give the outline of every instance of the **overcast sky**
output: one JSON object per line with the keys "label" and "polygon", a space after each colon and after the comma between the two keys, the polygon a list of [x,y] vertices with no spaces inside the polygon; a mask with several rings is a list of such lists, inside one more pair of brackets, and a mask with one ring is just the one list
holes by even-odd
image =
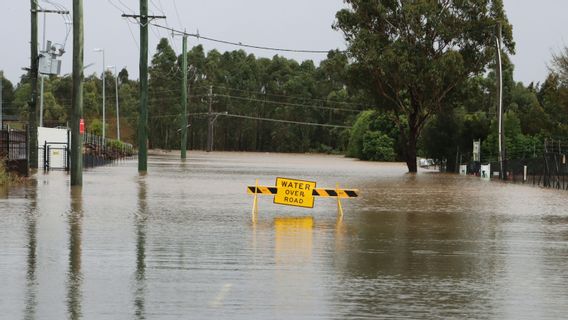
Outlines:
{"label": "overcast sky", "polygon": [[[331,29],[335,13],[345,5],[341,0],[149,0],[150,14],[167,16],[167,20],[156,20],[161,24],[192,33],[199,31],[200,35],[231,41],[257,45],[295,49],[324,50],[346,47],[341,33]],[[568,43],[568,24],[565,15],[568,10],[568,1],[564,0],[504,0],[508,17],[514,28],[517,55],[512,58],[515,65],[515,79],[525,83],[542,82],[547,74],[547,65],[553,52],[557,52]],[[122,13],[138,13],[139,0],[84,0],[85,47],[84,65],[95,63],[86,70],[85,74],[100,73],[102,69],[102,54],[93,52],[93,48],[105,48],[106,65],[116,65],[120,68],[126,66],[132,78],[138,77],[138,60],[139,28],[134,23],[121,17]],[[23,72],[21,68],[29,66],[30,13],[30,1],[1,0],[0,14],[0,70],[5,70],[5,76],[15,84]],[[66,25],[62,16],[54,14],[47,14],[46,39],[64,45],[66,32]],[[172,37],[163,30],[152,27],[149,32],[151,58],[159,38],[168,37],[178,55],[181,50],[181,37]],[[68,51],[63,57],[62,74],[71,72],[72,34],[70,34],[64,48]],[[234,50],[236,47],[190,38],[190,46],[200,43],[208,50],[215,48],[220,51]],[[55,9],[53,2],[72,10],[72,0],[38,0],[39,5],[47,9]],[[317,62],[325,58],[325,54],[309,54],[277,53],[296,60],[312,59]],[[245,49],[258,56],[272,57],[277,52]],[[39,43],[43,38],[43,15],[39,17]]]}

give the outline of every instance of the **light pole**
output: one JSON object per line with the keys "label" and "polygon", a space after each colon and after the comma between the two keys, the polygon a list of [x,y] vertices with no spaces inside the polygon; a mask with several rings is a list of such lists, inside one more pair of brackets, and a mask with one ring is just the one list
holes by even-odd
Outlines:
{"label": "light pole", "polygon": [[118,141],[120,141],[120,130],[119,111],[119,104],[118,85],[118,75],[117,70],[115,65],[111,66],[107,66],[108,69],[114,69],[115,79],[115,86],[116,106],[116,114],[117,130],[117,134],[116,136]]}
{"label": "light pole", "polygon": [[102,137],[104,142],[105,140],[105,99],[106,101],[105,94],[105,52],[103,48],[96,48],[95,47],[94,52],[102,52],[103,61],[102,70],[102,95],[103,93],[102,106],[103,111],[102,120]]}

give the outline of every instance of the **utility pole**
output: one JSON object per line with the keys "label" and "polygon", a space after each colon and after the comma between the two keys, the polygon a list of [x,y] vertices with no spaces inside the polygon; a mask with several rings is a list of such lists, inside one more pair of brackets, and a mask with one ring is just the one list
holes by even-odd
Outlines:
{"label": "utility pole", "polygon": [[29,168],[37,169],[38,165],[38,153],[37,120],[37,93],[38,71],[38,20],[37,16],[38,12],[37,4],[37,0],[31,0],[31,63],[30,68],[31,90],[31,96],[29,102],[28,130],[29,134],[28,148],[28,156]]}
{"label": "utility pole", "polygon": [[148,120],[148,25],[151,20],[160,18],[165,20],[166,16],[148,16],[148,0],[140,0],[140,15],[134,15],[122,14],[122,17],[133,18],[138,19],[140,26],[140,58],[139,63],[140,85],[140,100],[138,126],[138,172],[147,172],[147,160],[148,148],[147,144],[148,134],[148,128],[147,124]]}
{"label": "utility pole", "polygon": [[148,16],[148,0],[140,0],[140,15],[136,15],[122,14],[122,17],[132,18],[137,19],[140,25],[140,58],[139,63],[140,85],[140,100],[138,126],[138,172],[147,172],[147,161],[148,147],[147,143],[148,135],[148,128],[147,124],[148,120],[148,25],[151,20],[156,19],[165,19],[167,16]]}
{"label": "utility pole", "polygon": [[498,117],[498,126],[499,144],[498,142],[499,150],[500,178],[501,180],[505,180],[507,177],[506,155],[505,140],[504,126],[503,111],[503,86],[502,63],[501,49],[502,47],[502,27],[499,22],[497,25],[497,57],[498,61],[496,70],[497,80]]}
{"label": "utility pole", "polygon": [[182,64],[183,76],[181,97],[182,101],[183,112],[181,124],[181,159],[186,159],[187,153],[187,132],[188,128],[187,109],[187,97],[188,85],[187,87],[188,79],[187,54],[187,35],[183,34],[182,53]]}
{"label": "utility pole", "polygon": [[82,152],[83,146],[83,137],[80,131],[80,122],[83,117],[83,60],[84,56],[83,17],[83,4],[82,0],[73,0],[73,64],[72,79],[73,83],[72,104],[71,133],[71,186],[82,186],[83,156]]}
{"label": "utility pole", "polygon": [[138,155],[138,172],[147,172],[147,159],[148,147],[147,143],[148,135],[148,56],[148,0],[140,0],[140,59],[139,63],[140,85],[140,101],[138,127],[138,146],[139,150]]}
{"label": "utility pole", "polygon": [[208,119],[208,128],[207,141],[207,145],[206,152],[211,152],[213,148],[213,123],[214,123],[212,111],[212,93],[213,87],[214,86],[210,85],[209,92],[209,98]]}

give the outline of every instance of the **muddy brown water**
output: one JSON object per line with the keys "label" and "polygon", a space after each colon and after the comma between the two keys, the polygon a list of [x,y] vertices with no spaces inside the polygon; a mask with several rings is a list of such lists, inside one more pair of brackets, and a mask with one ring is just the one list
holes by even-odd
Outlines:
{"label": "muddy brown water", "polygon": [[[365,319],[390,318],[413,319],[562,319],[568,316],[568,194],[562,191],[484,181],[475,178],[424,171],[409,176],[404,165],[362,162],[337,156],[190,152],[188,161],[181,162],[177,153],[149,157],[149,174],[139,176],[135,160],[85,171],[83,190],[69,187],[69,176],[63,172],[39,173],[29,185],[0,189],[0,319]],[[342,200],[345,216],[338,220],[336,201],[331,198],[317,198],[313,209],[273,205],[272,197],[260,196],[257,222],[251,222],[252,197],[246,194],[246,185],[273,185],[277,176],[316,181],[318,187],[359,188],[361,198]]]}

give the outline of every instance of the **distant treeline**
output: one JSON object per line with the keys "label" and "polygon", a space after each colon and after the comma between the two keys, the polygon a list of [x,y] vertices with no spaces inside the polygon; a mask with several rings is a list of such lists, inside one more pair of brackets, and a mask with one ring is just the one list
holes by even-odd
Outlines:
{"label": "distant treeline", "polygon": [[[311,61],[298,62],[278,56],[271,58],[258,58],[241,50],[222,53],[215,50],[205,53],[202,46],[197,46],[187,53],[189,69],[189,130],[188,149],[206,149],[209,102],[214,113],[219,114],[215,123],[214,150],[284,152],[333,152],[370,160],[403,160],[405,156],[405,136],[396,124],[404,121],[405,115],[398,115],[381,107],[381,100],[367,93],[360,77],[344,52],[331,51],[318,67]],[[471,77],[447,96],[442,112],[433,116],[425,125],[418,143],[418,155],[445,161],[451,171],[458,156],[462,162],[471,158],[472,140],[482,139],[482,161],[492,161],[497,158],[496,85],[495,71],[484,75]],[[541,155],[544,139],[568,140],[568,84],[567,51],[552,57],[550,73],[544,82],[526,85],[513,81],[513,63],[504,55],[504,94],[506,143],[509,159]],[[181,57],[176,55],[166,39],[162,39],[151,61],[149,89],[149,143],[151,148],[180,149],[181,103]],[[44,123],[50,126],[67,125],[71,104],[71,76],[46,78]],[[118,74],[121,139],[136,143],[136,125],[138,118],[138,82],[129,78],[127,69],[122,69]],[[84,79],[84,115],[89,132],[101,133],[102,114],[102,84],[100,75],[92,74]],[[25,74],[15,88],[7,79],[3,80],[4,115],[15,115],[26,120],[30,90],[29,78]],[[106,136],[112,138],[116,136],[115,75],[106,71]]]}
{"label": "distant treeline", "polygon": [[[349,137],[349,129],[362,109],[370,108],[369,101],[360,90],[352,90],[348,85],[348,60],[343,53],[330,51],[327,58],[317,66],[311,61],[298,62],[278,56],[271,58],[258,58],[241,50],[222,53],[215,50],[205,53],[201,44],[188,51],[189,132],[188,149],[206,149],[209,102],[214,114],[218,114],[214,127],[214,150],[285,152],[342,152],[346,147]],[[181,56],[177,56],[166,39],[162,39],[157,46],[157,51],[151,59],[149,85],[149,143],[151,148],[179,149],[181,141],[182,102],[181,97],[182,83]],[[51,126],[66,125],[70,115],[72,83],[71,76],[55,77],[46,78],[44,88],[44,124]],[[139,84],[137,80],[129,79],[128,70],[121,69],[118,76],[121,139],[136,143],[136,128],[139,104]],[[102,83],[100,74],[92,74],[84,79],[84,117],[88,131],[100,134],[102,127]],[[22,120],[27,119],[27,102],[30,96],[30,85],[26,74],[14,88],[6,79],[5,92],[5,114],[19,115]],[[116,136],[115,79],[111,71],[105,73],[106,85],[106,136],[112,138]]]}

